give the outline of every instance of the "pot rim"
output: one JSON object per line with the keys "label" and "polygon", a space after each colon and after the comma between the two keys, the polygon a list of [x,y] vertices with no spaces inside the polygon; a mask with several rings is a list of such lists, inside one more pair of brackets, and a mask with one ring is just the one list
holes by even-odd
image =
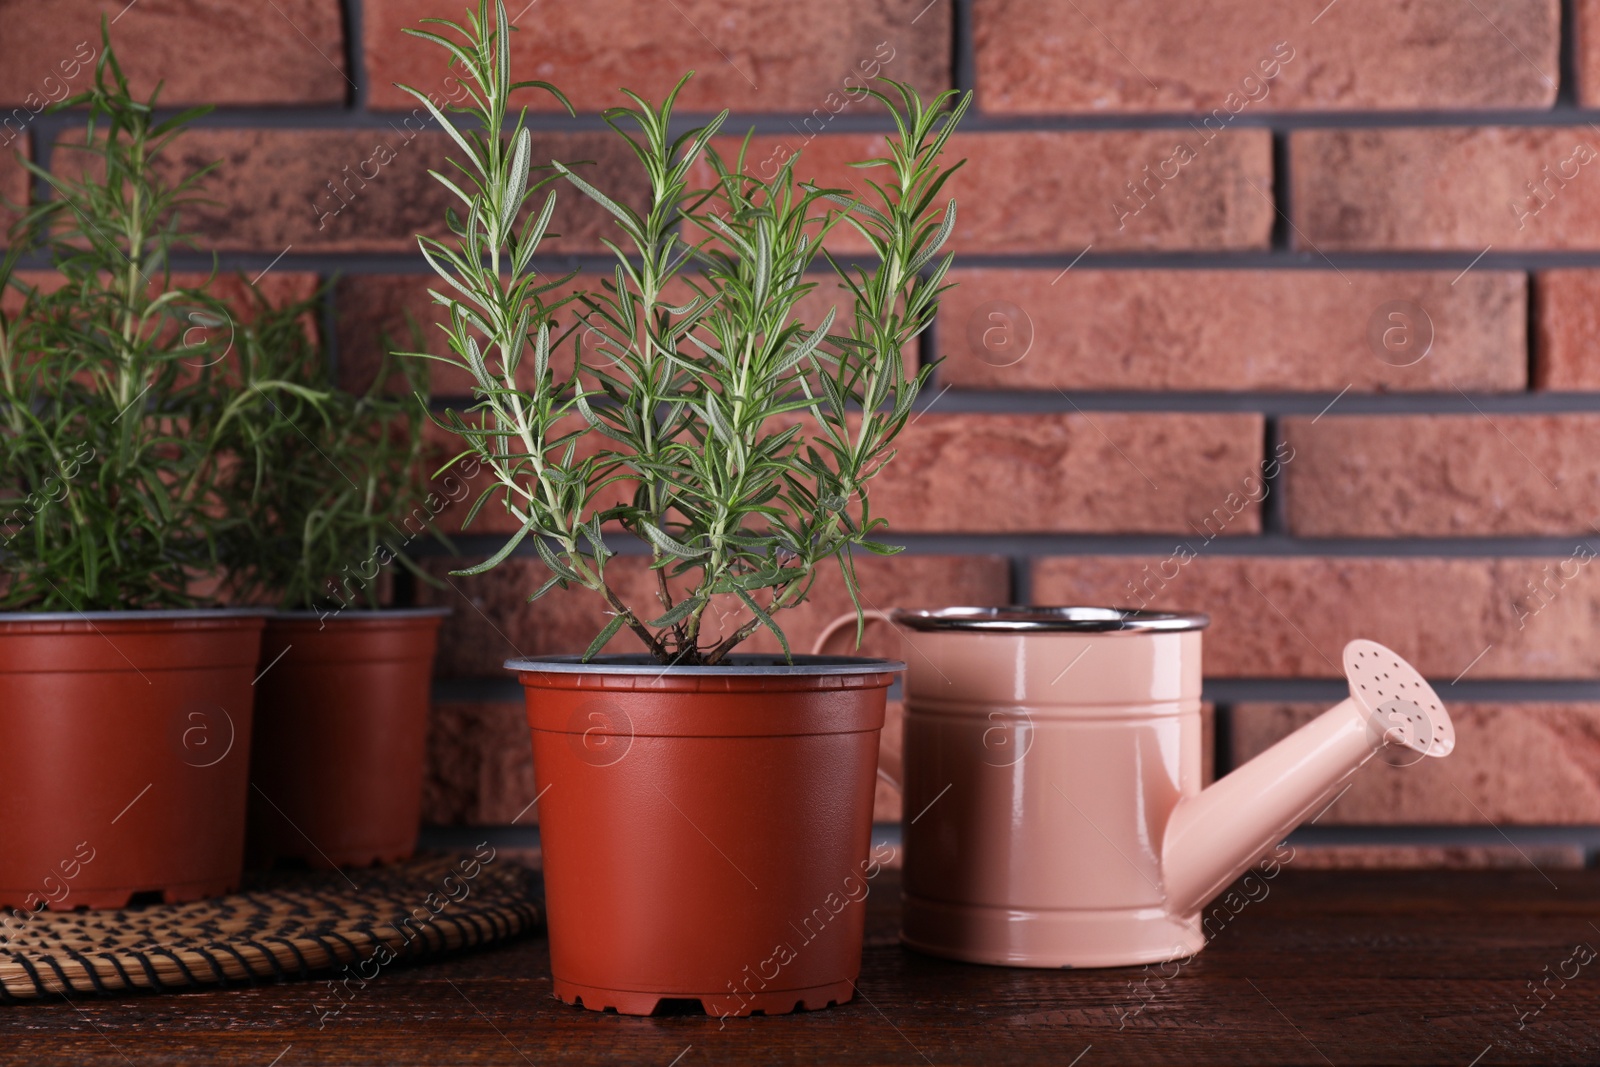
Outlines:
{"label": "pot rim", "polygon": [[751,653],[730,655],[725,662],[717,665],[663,666],[647,653],[600,655],[586,663],[577,655],[550,655],[507,659],[503,665],[505,669],[520,672],[579,674],[733,676],[812,676],[878,674],[905,671],[904,661],[844,656],[797,655],[788,663],[778,654]]}
{"label": "pot rim", "polygon": [[115,609],[111,610],[34,612],[26,611],[0,612],[0,623],[13,622],[44,622],[115,621],[128,619],[179,620],[264,617],[272,615],[272,610],[267,608],[239,608],[153,609]]}
{"label": "pot rim", "polygon": [[453,608],[446,606],[417,606],[398,608],[348,608],[319,611],[315,609],[299,609],[289,610],[267,609],[268,619],[307,620],[323,620],[332,621],[345,616],[353,616],[363,618],[392,618],[447,617],[453,613]]}
{"label": "pot rim", "polygon": [[1101,633],[1137,632],[1179,632],[1204,630],[1211,620],[1205,613],[1165,612],[1126,608],[1079,606],[1010,605],[1001,607],[976,607],[960,606],[929,610],[895,609],[889,613],[892,622],[917,631],[1044,632]]}

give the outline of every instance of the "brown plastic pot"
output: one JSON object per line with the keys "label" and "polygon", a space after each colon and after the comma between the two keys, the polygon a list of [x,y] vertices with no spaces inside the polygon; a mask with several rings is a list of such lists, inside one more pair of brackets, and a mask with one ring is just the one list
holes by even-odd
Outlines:
{"label": "brown plastic pot", "polygon": [[263,637],[251,766],[252,787],[249,806],[248,857],[252,866],[267,866],[285,857],[323,868],[400,861],[414,854],[419,827],[432,668],[438,629],[448,609],[423,608],[329,613],[293,612],[270,616]]}
{"label": "brown plastic pot", "polygon": [[869,854],[875,774],[887,688],[904,664],[859,658],[735,656],[727,666],[663,669],[645,656],[603,656],[586,665],[569,656],[508,661],[524,686],[534,752],[554,991],[565,1003],[649,1015],[662,1000],[698,1000],[706,1013],[721,1016],[813,1009],[851,1000],[860,966],[865,898],[881,858]]}
{"label": "brown plastic pot", "polygon": [[24,919],[48,901],[53,909],[124,906],[136,893],[159,893],[166,902],[184,902],[236,889],[242,869],[253,689],[263,619],[259,612],[209,610],[0,614],[0,904]]}

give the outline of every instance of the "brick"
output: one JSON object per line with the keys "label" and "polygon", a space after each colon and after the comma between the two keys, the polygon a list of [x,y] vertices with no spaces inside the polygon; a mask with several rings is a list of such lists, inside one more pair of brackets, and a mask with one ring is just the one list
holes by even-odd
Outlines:
{"label": "brick", "polygon": [[[239,327],[255,320],[259,312],[258,296],[274,307],[284,307],[311,299],[318,291],[322,279],[315,273],[277,270],[260,276],[252,291],[246,275],[232,272],[220,273],[208,282],[208,274],[175,272],[171,278],[176,286],[198,288],[206,286],[212,296],[227,303],[235,321],[207,329],[190,318],[190,331],[199,328],[197,333],[183,335],[191,342],[200,343],[205,339],[228,345],[217,368],[226,374],[229,368],[237,365],[236,344]],[[301,324],[313,344],[308,358],[325,359],[326,351],[322,346],[320,317],[314,312],[301,316]]]}
{"label": "brick", "polygon": [[1477,869],[1526,868],[1531,864],[1541,870],[1577,870],[1586,867],[1584,849],[1576,845],[1526,846],[1501,845],[1479,846],[1398,845],[1310,845],[1296,844],[1291,864],[1296,869]]}
{"label": "brick", "polygon": [[[726,107],[740,114],[763,112],[801,113],[818,125],[864,109],[846,93],[860,94],[863,76],[884,75],[911,83],[927,96],[951,85],[951,4],[938,4],[922,12],[923,0],[824,0],[801,8],[788,5],[682,0],[665,9],[646,0],[600,0],[580,6],[547,3],[532,5],[519,17],[511,48],[512,73],[518,78],[547,80],[559,86],[579,111],[594,111],[626,103],[617,87],[626,86],[652,102],[662,99],[680,77],[692,69],[696,73],[678,99],[678,111],[712,114]],[[391,83],[442,82],[446,74],[444,49],[400,33],[427,15],[461,21],[461,5],[427,0],[370,0],[364,6],[364,54],[375,108],[409,108],[412,100]],[[545,93],[527,93],[525,103],[534,110],[560,110],[560,104]]]}
{"label": "brick", "polygon": [[[961,387],[992,389],[1125,390],[1448,391],[1452,385],[1476,391],[1512,391],[1526,388],[1526,282],[1521,273],[1474,271],[1452,286],[1458,272],[1078,270],[955,270],[950,277],[958,286],[943,297],[939,329],[941,381]],[[1425,315],[1389,306],[1402,299],[1422,308]],[[1395,324],[1412,334],[1391,333],[1385,347],[1385,331]],[[1412,353],[1429,344],[1424,357],[1412,363]]]}
{"label": "brick", "polygon": [[[972,133],[953,135],[946,151],[946,161],[968,160],[941,192],[958,200],[958,221],[947,249],[971,253],[1078,253],[1091,243],[1097,251],[1267,248],[1273,223],[1271,140],[1266,130],[1229,131],[1210,141],[1191,131],[1101,131]],[[747,172],[769,178],[783,158],[799,152],[796,177],[872,199],[861,172],[847,167],[848,162],[884,156],[888,145],[882,136],[863,134],[808,137],[799,135],[754,137],[747,159]],[[1165,169],[1176,176],[1164,181],[1155,169],[1174,155],[1179,142],[1189,146],[1193,159]],[[829,246],[852,251],[866,247],[852,231],[840,226]],[[1148,182],[1148,191],[1137,197],[1126,187],[1129,182]],[[738,142],[723,142],[724,152],[736,151]]]}
{"label": "brick", "polygon": [[531,825],[537,822],[537,810],[529,807],[537,793],[534,778],[530,735],[522,701],[446,701],[435,702],[430,718],[422,821],[426,824],[453,825]]}
{"label": "brick", "polygon": [[[1483,704],[1450,702],[1449,707],[1458,743],[1451,756],[1398,767],[1376,758],[1353,779],[1350,787],[1318,820],[1319,825],[1380,824],[1524,825],[1600,823],[1600,704]],[[1233,761],[1240,764],[1327,709],[1303,704],[1240,704],[1232,712]]]}
{"label": "brick", "polygon": [[[1190,538],[1188,552],[1164,557],[1094,556],[1044,558],[1034,563],[1032,598],[1036,603],[1138,606],[1207,612],[1213,621],[1206,638],[1206,673],[1216,677],[1343,677],[1338,658],[1346,641],[1363,636],[1387,644],[1430,678],[1447,683],[1463,675],[1472,678],[1600,678],[1600,649],[1591,638],[1592,619],[1600,615],[1600,582],[1591,571],[1559,559],[1280,557],[1207,555],[1204,539]],[[1544,569],[1559,570],[1564,562],[1572,577],[1557,586]]]}
{"label": "brick", "polygon": [[[445,159],[455,147],[445,134],[431,131],[418,133],[396,124],[371,130],[194,129],[174,146],[168,172],[188,173],[220,159],[220,168],[203,183],[203,194],[218,203],[199,205],[184,217],[206,247],[227,250],[354,252],[417,253],[416,234],[444,235],[446,205],[459,203],[426,172],[450,169]],[[555,158],[596,161],[587,175],[620,200],[640,204],[647,195],[647,181],[618,139],[597,134],[536,134],[532,143],[536,162]],[[605,211],[569,187],[557,189],[558,209],[542,252],[590,252],[603,250],[598,238],[612,233],[613,223]]]}
{"label": "brick", "polygon": [[[421,341],[421,351],[453,359],[445,334],[437,327],[448,323],[448,313],[431,299],[428,289],[439,289],[446,284],[432,271],[428,273],[404,274],[347,275],[334,288],[341,371],[352,381],[368,381],[380,360],[386,341],[395,350],[413,350],[414,341]],[[468,371],[431,359],[428,364],[431,390],[436,397],[470,398],[474,382]],[[560,347],[552,357],[552,369],[558,377],[570,374],[573,363],[572,343]],[[581,276],[551,296],[557,299],[579,289],[599,287],[600,276]],[[568,328],[576,318],[577,308],[570,305],[557,313],[557,330]],[[519,385],[531,386],[531,359],[518,377]],[[414,339],[410,329],[414,321],[421,334]]]}
{"label": "brick", "polygon": [[1299,131],[1290,135],[1291,198],[1297,247],[1326,251],[1352,249],[1395,249],[1481,251],[1491,245],[1496,249],[1600,249],[1600,140],[1589,127],[1455,127],[1443,128],[1362,130],[1334,129]]}
{"label": "brick", "polygon": [[[322,279],[314,272],[280,270],[271,271],[256,278],[254,288],[274,306],[282,306],[310,299],[316,294]],[[211,284],[210,293],[225,301],[242,314],[246,314],[256,306],[245,275],[234,273],[220,273]],[[187,272],[173,274],[174,283],[181,286],[198,286],[204,284],[207,275]]]}
{"label": "brick", "polygon": [[[19,209],[27,207],[30,191],[30,175],[17,158],[17,153],[28,154],[28,142],[26,138],[6,139],[5,144],[0,144],[0,240],[4,239],[7,232],[20,216]],[[6,137],[7,133],[0,133],[0,137]]]}
{"label": "brick", "polygon": [[463,525],[474,502],[482,491],[494,483],[483,464],[471,465],[471,457],[455,460],[467,447],[463,440],[430,420],[424,425],[423,470],[432,490],[444,499],[443,505],[435,514],[432,528],[452,538],[463,533],[507,535],[521,527],[499,504],[486,503],[469,529]]}
{"label": "brick", "polygon": [[1110,113],[1222,111],[1217,122],[1238,114],[1284,111],[1549,107],[1555,100],[1561,22],[1558,0],[1479,0],[1476,6],[1433,0],[1398,5],[1378,0],[1344,0],[1311,23],[1318,7],[1220,0],[1174,5],[1153,0],[999,0],[973,9],[979,98],[985,112],[1034,114],[1066,112]]}
{"label": "brick", "polygon": [[448,502],[435,515],[434,528],[450,537],[465,533],[480,535],[509,535],[521,527],[497,502],[486,503],[469,528],[464,525],[466,518],[479,495],[493,484],[493,478],[483,464],[471,465],[471,456],[451,463],[467,446],[462,439],[430,420],[424,427],[424,469],[433,489]]}
{"label": "brick", "polygon": [[1600,105],[1600,0],[1575,0],[1573,33],[1577,80],[1577,97],[1581,106],[1590,107]]}
{"label": "brick", "polygon": [[0,0],[0,24],[5,24],[11,47],[0,69],[0,106],[36,108],[43,102],[88,89],[93,84],[94,63],[102,48],[101,15],[114,19],[112,41],[135,96],[146,99],[160,81],[162,104],[343,104],[351,87],[346,78],[341,8],[339,0],[277,0],[266,6],[218,0],[140,0],[135,7],[124,0],[56,0],[48,5],[21,0]]}
{"label": "brick", "polygon": [[[908,426],[896,442],[896,458],[869,484],[873,514],[887,518],[892,532],[997,532],[1150,533],[1207,530],[1230,535],[1260,532],[1262,418],[1257,415],[1122,414],[1118,413],[1019,415],[927,413]],[[475,533],[505,533],[517,529],[515,521],[493,504],[481,511],[470,530]],[[433,469],[460,450],[457,438],[434,429]],[[468,506],[465,502],[446,512],[440,523],[447,532],[456,532]],[[604,448],[607,442],[592,435],[585,447]],[[473,485],[488,485],[482,476]]]}
{"label": "brick", "polygon": [[[353,274],[340,277],[332,287],[336,344],[341,385],[357,390],[370,381],[381,363],[385,351],[422,351],[438,356],[448,355],[448,345],[436,325],[449,319],[428,294],[428,289],[443,281],[430,271],[425,274]],[[471,377],[436,361],[428,361],[430,386],[435,396],[469,391],[465,384],[459,389],[451,388],[458,376],[467,384]],[[413,338],[410,325],[414,322],[420,333]]]}
{"label": "brick", "polygon": [[1536,276],[1534,289],[1537,329],[1537,363],[1534,373],[1534,387],[1547,390],[1600,391],[1600,361],[1593,356],[1593,339],[1600,335],[1600,270],[1546,270]]}
{"label": "brick", "polygon": [[1230,535],[1260,531],[1259,497],[1250,499],[1252,485],[1259,485],[1263,424],[1256,414],[944,414],[929,412],[910,424],[896,442],[897,457],[869,486],[874,509],[898,532],[1187,532],[1221,507],[1228,510],[1222,525]]}
{"label": "brick", "polygon": [[[442,628],[437,669],[442,677],[483,676],[503,677],[502,661],[510,657],[581,652],[607,622],[602,599],[585,589],[555,590],[531,605],[525,598],[546,580],[547,572],[540,561],[515,556],[487,574],[468,578],[443,576],[456,562],[428,559],[427,570],[444,578],[446,589],[419,586],[421,602],[453,606],[455,612]],[[956,604],[991,605],[1006,603],[1010,597],[1009,568],[1005,558],[993,556],[962,557],[905,555],[881,558],[862,555],[856,559],[864,606],[882,609]],[[796,653],[807,652],[825,624],[852,609],[835,565],[824,568],[806,602],[777,616]],[[607,576],[623,601],[642,611],[654,597],[655,581],[644,557],[619,557],[608,563]],[[705,637],[750,620],[748,608],[717,603],[709,613]],[[870,626],[860,655],[897,656],[898,637]],[[741,651],[770,652],[779,648],[771,635],[761,632],[739,647]],[[632,652],[642,648],[633,634],[622,632],[607,646],[609,651]]]}
{"label": "brick", "polygon": [[1346,537],[1573,534],[1591,536],[1600,517],[1593,501],[1600,486],[1600,461],[1591,444],[1600,432],[1600,414],[1519,415],[1331,416],[1284,420],[1284,435],[1295,456],[1284,468],[1289,524],[1294,534],[1310,537]]}

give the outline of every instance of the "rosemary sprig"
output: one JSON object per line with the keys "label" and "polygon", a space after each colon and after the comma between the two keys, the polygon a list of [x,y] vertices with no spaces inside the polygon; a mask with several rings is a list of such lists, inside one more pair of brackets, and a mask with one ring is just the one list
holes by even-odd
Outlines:
{"label": "rosemary sprig", "polygon": [[[931,369],[907,364],[903,350],[931,321],[951,260],[937,258],[955,223],[955,205],[937,200],[954,167],[940,167],[940,155],[969,100],[945,92],[926,105],[909,87],[885,79],[874,93],[898,124],[888,157],[857,165],[887,170],[866,198],[795,183],[793,157],[768,181],[745,173],[745,147],[729,162],[711,144],[727,116],[672,137],[672,109],[683,81],[657,106],[624,89],[630,104],[604,113],[648,176],[651,196],[642,210],[611,198],[574,167],[558,162],[536,180],[525,110],[511,111],[512,93],[533,86],[563,97],[549,84],[511,81],[505,6],[484,0],[464,25],[429,19],[443,31],[408,30],[447,49],[471,96],[459,123],[412,88],[461,150],[452,174],[434,174],[458,202],[447,215],[451,239],[418,238],[424,256],[445,283],[432,296],[448,313],[449,362],[473,375],[476,405],[441,419],[491,469],[495,481],[473,508],[498,499],[521,527],[491,558],[458,574],[486,572],[529,542],[552,573],[534,599],[555,587],[582,586],[603,596],[613,617],[584,653],[588,659],[626,627],[664,664],[714,664],[762,627],[789,650],[777,613],[805,600],[823,564],[835,562],[860,613],[852,551],[894,554],[879,538],[886,521],[871,513],[868,486],[888,461]],[[554,212],[555,190],[530,203],[557,176],[610,214],[618,232],[613,275],[598,289],[557,300],[552,293],[573,277],[545,279],[530,264]],[[607,529],[612,523],[648,544],[657,578],[654,605],[625,603],[607,577]],[[852,311],[807,324],[798,313],[820,255],[831,265]],[[875,251],[871,264],[841,264],[821,250],[827,232],[840,223],[855,227]],[[714,602],[734,600],[751,616],[723,634],[707,622]],[[570,338],[577,355],[573,372],[556,377],[550,353]],[[578,326],[558,334],[553,312],[576,298]],[[620,481],[635,487],[630,501],[607,507],[601,491]],[[708,188],[690,187],[700,162],[714,175]]]}

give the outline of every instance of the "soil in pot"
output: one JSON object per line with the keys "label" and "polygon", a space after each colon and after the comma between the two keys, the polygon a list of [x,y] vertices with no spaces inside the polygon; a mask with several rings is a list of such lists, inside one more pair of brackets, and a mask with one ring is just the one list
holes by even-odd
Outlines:
{"label": "soil in pot", "polygon": [[119,907],[146,892],[175,903],[223,893],[238,887],[242,869],[245,805],[255,675],[263,620],[260,614],[216,611],[154,611],[0,615],[0,879],[0,904],[12,910],[7,921],[24,921],[40,908]]}
{"label": "soil in pot", "polygon": [[768,656],[734,656],[726,667],[662,668],[643,656],[602,656],[586,666],[567,656],[510,662],[524,686],[532,733],[554,989],[560,999],[592,1009],[649,1015],[662,1000],[696,1000],[708,1014],[723,1016],[820,1008],[851,999],[860,965],[865,899],[884,858],[869,851],[875,775],[886,691],[903,664],[841,657],[797,657],[793,666]]}
{"label": "soil in pot", "polygon": [[285,613],[269,618],[263,638],[252,760],[248,853],[251,866],[267,866],[284,858],[321,868],[400,861],[413,855],[419,827],[433,658],[444,609]]}

